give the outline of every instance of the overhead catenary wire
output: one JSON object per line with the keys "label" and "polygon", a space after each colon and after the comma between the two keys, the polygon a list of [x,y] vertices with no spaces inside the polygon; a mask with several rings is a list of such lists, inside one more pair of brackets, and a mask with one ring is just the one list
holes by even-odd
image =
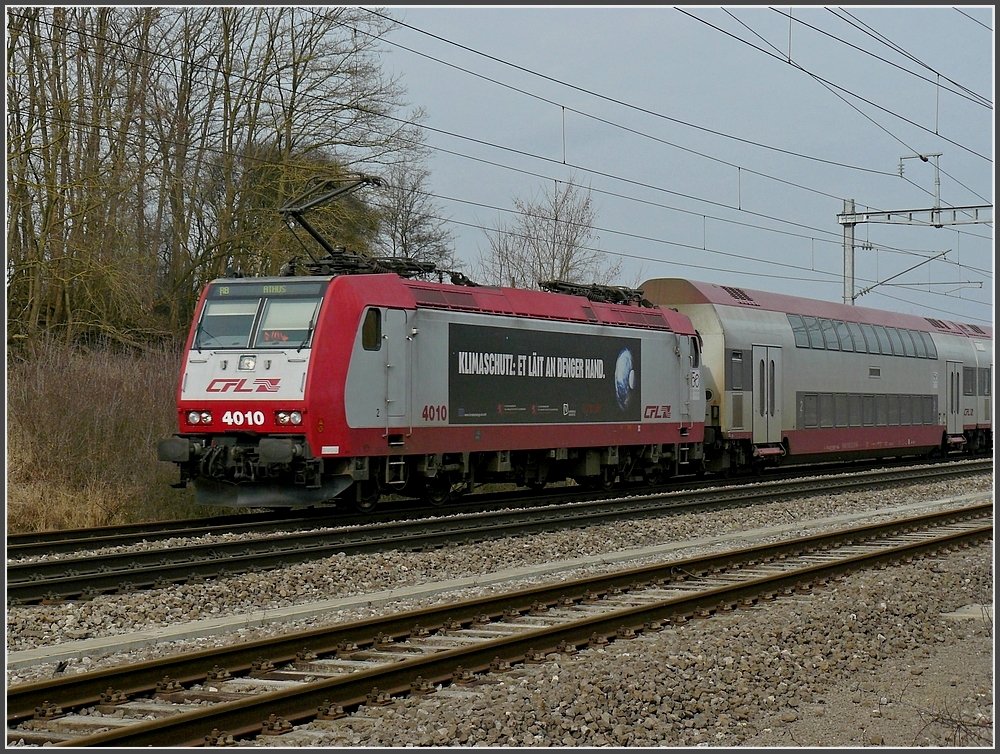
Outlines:
{"label": "overhead catenary wire", "polygon": [[925,63],[891,40],[885,34],[876,31],[873,27],[844,8],[833,9],[826,8],[831,14],[881,43],[941,78],[949,82],[968,94],[970,98],[976,99],[986,106],[992,108],[994,104],[990,99],[959,83]]}
{"label": "overhead catenary wire", "polygon": [[[858,51],[918,78],[934,86],[942,88],[955,95],[987,109],[992,109],[993,105],[989,99],[939,73],[899,47],[890,43],[885,39],[880,37],[853,24],[852,25],[927,69],[959,88],[959,91],[954,90],[943,87],[937,82],[850,42],[832,33],[820,28],[778,8],[771,7],[770,10],[796,23],[837,41]],[[835,16],[843,20],[832,8],[825,8]],[[850,14],[845,11],[846,16]]]}
{"label": "overhead catenary wire", "polygon": [[805,69],[801,66],[756,45],[744,39],[681,8],[675,8],[681,13],[729,37],[785,64],[790,64],[795,68],[832,87],[861,101],[918,129],[933,135],[963,150],[992,164],[993,158],[979,152],[974,149],[930,129],[888,108],[883,107],[878,104]]}
{"label": "overhead catenary wire", "polygon": [[[415,121],[398,118],[394,116],[369,110],[355,103],[350,108],[360,112],[378,116],[390,121],[396,122],[403,126],[407,125],[419,128],[423,130],[467,141],[531,158],[558,164],[562,161],[528,152],[524,150],[519,150],[509,147],[484,140],[475,138],[426,125]],[[634,182],[641,186],[649,187],[684,198],[705,203],[739,212],[744,212],[778,222],[786,223],[796,227],[801,227],[810,229],[820,233],[829,233],[825,229],[817,228],[792,221],[760,213],[754,213],[735,205],[718,202],[701,197],[674,191],[660,187],[653,187],[648,184]],[[199,64],[192,61],[183,61],[177,58],[153,50],[145,49],[143,51],[155,57],[163,58],[172,62],[186,62],[194,67],[202,69],[210,73],[218,73],[219,69],[210,67],[206,64]],[[44,22],[50,26],[62,28],[63,30],[70,31],[106,42],[117,44],[123,47],[139,50],[135,45],[130,45],[122,43],[117,40],[113,40],[79,29],[72,29],[49,22]],[[573,164],[568,167],[605,177],[628,182],[628,179],[608,173],[593,170],[585,166]],[[283,92],[283,88],[280,83],[268,82],[264,82],[251,76],[245,76],[238,74],[230,74],[235,78],[239,80],[244,80],[253,83],[263,83],[279,90]],[[820,191],[789,182],[784,182],[794,187],[809,191],[813,191],[818,194],[832,197],[833,195]],[[747,172],[773,178],[772,176],[745,168],[738,166],[734,166]],[[366,11],[386,20],[393,21],[390,18],[366,8]],[[874,211],[885,211],[885,210],[863,202],[858,202]],[[302,98],[321,99],[318,95],[312,95],[308,93],[301,93]],[[306,8],[304,10],[316,16],[316,11]],[[955,232],[964,232],[969,235],[976,237],[982,237],[965,231],[952,231]],[[440,149],[432,145],[426,145],[432,149]],[[465,49],[472,49],[461,45],[457,45]],[[521,68],[513,64],[509,64],[516,68]],[[270,104],[279,104],[281,103],[270,102]],[[460,153],[452,152],[450,153],[458,155]],[[361,31],[354,28],[353,31]],[[546,177],[547,181],[552,178]],[[408,26],[405,23],[400,25]],[[869,171],[872,172],[882,172],[880,171]],[[896,175],[883,173],[886,175]],[[834,163],[840,165],[842,163]]]}
{"label": "overhead catenary wire", "polygon": [[[796,225],[820,232],[824,233],[828,233],[828,231],[821,229],[811,228],[808,226],[798,223],[792,223],[781,218],[776,218],[765,215],[754,213],[749,213],[778,222]],[[703,201],[713,203],[703,198],[689,195],[678,192],[670,192],[669,190],[636,182],[636,184],[644,187],[645,188],[650,188],[667,191],[674,194],[697,201]],[[750,225],[750,227],[757,227],[767,231],[788,233],[788,231],[784,231],[768,228],[761,226],[755,226],[751,224],[741,223],[737,221],[724,218],[715,218],[722,222],[733,223],[739,225]],[[422,128],[426,128],[420,124],[410,121],[394,118],[391,116],[386,116],[388,120],[393,120],[402,124],[413,125]],[[610,178],[617,180],[628,180],[626,178],[607,173],[601,173],[597,172],[595,174]],[[481,140],[474,140],[481,144],[486,144],[492,148],[501,149],[508,149],[502,145],[494,144]],[[742,212],[746,210],[743,210],[734,206],[716,202],[714,205]],[[454,134],[436,128],[437,132],[458,138],[469,138],[459,134]],[[535,155],[525,152],[518,152],[521,154],[532,157],[536,159],[545,159],[539,155]],[[678,208],[672,208],[684,212],[688,212],[695,215],[705,216],[704,213],[695,212],[688,210],[682,210]],[[577,169],[590,171],[585,167],[577,165],[578,166],[572,166]],[[623,197],[636,201],[641,201],[645,202],[645,200],[637,199],[630,197]],[[179,59],[173,58],[169,58],[175,62]],[[603,229],[607,232],[615,232],[607,229]],[[81,30],[74,29],[73,32],[78,32]],[[246,77],[250,80],[254,80],[251,77]],[[654,261],[663,261],[661,260],[651,260]],[[281,89],[280,88],[280,84],[276,85]],[[503,166],[508,168],[511,166]],[[584,112],[583,115],[587,115]]]}
{"label": "overhead catenary wire", "polygon": [[[876,127],[914,153],[920,152],[904,141],[840,94],[824,81],[796,63],[792,63],[793,66],[803,71],[816,80],[835,96]],[[777,48],[744,22],[731,13],[728,9],[722,9],[731,17],[760,39],[778,52]],[[984,202],[990,201],[972,189],[937,166],[938,170]],[[904,176],[900,172],[900,177],[908,183],[928,194],[933,196],[932,192],[925,189]]]}
{"label": "overhead catenary wire", "polygon": [[[804,190],[827,196],[833,196],[826,192],[737,165],[729,161],[719,159],[698,151],[690,149],[562,104],[512,85],[500,81],[431,55],[383,38],[383,42],[428,59],[552,105],[621,129],[683,150],[707,159],[712,160]],[[524,68],[516,64],[452,41],[409,24],[398,22],[404,27],[497,62],[567,87],[581,91],[617,104],[623,104],[633,108],[712,133],[795,156],[855,170],[896,177],[898,174],[850,165],[793,152],[736,137],[665,116],[577,86]],[[927,195],[934,196],[932,192],[904,177],[905,181]],[[949,175],[957,183],[981,199],[986,200],[973,190],[953,177]],[[388,17],[371,10],[365,9],[381,18],[388,19]],[[894,138],[890,132],[872,120],[874,124]],[[902,142],[909,150],[918,151]],[[866,114],[857,111],[870,120]]]}
{"label": "overhead catenary wire", "polygon": [[953,9],[962,15],[991,32],[994,30],[991,27],[961,10],[960,8],[954,7]]}

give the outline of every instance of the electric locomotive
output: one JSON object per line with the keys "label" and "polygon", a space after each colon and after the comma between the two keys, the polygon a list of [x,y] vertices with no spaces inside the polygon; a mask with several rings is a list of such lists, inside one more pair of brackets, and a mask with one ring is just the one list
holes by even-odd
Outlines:
{"label": "electric locomotive", "polygon": [[481,482],[506,481],[534,487],[569,478],[587,486],[608,487],[620,480],[654,480],[701,469],[705,395],[701,385],[700,342],[688,317],[644,302],[636,290],[550,282],[545,292],[426,281],[411,272],[367,271],[358,258],[338,252],[338,274],[214,280],[204,289],[189,333],[177,395],[179,433],[158,443],[159,458],[179,466],[182,485],[193,481],[198,502],[227,506],[303,507],[343,501],[369,511],[383,494],[394,493],[441,503]]}

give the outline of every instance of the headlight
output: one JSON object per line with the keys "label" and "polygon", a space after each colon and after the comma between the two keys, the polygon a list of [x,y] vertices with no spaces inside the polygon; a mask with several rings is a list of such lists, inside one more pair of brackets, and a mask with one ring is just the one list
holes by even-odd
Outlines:
{"label": "headlight", "polygon": [[254,371],[256,364],[256,355],[242,355],[239,360],[238,369],[242,371]]}
{"label": "headlight", "polygon": [[279,425],[285,425],[289,423],[289,416],[287,412],[283,411],[279,411],[276,415],[276,420]]}
{"label": "headlight", "polygon": [[278,411],[276,414],[276,420],[279,425],[301,425],[302,421],[302,415],[300,411]]}
{"label": "headlight", "polygon": [[195,411],[190,411],[187,416],[187,420],[189,424],[199,424],[201,420],[201,416],[199,412]]}
{"label": "headlight", "polygon": [[207,411],[202,411],[200,415],[201,423],[206,424],[210,424],[212,421],[212,414]]}

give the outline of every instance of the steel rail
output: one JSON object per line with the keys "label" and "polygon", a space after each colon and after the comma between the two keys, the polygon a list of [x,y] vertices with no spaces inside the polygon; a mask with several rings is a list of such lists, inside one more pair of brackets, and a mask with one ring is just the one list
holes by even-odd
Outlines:
{"label": "steel rail", "polygon": [[[501,617],[513,610],[521,612],[571,599],[576,600],[638,585],[677,579],[677,574],[710,574],[738,563],[757,563],[779,560],[793,553],[809,552],[946,523],[992,516],[992,503],[784,541],[737,551],[644,566],[572,582],[543,585],[515,592],[292,634],[282,637],[174,656],[67,678],[21,685],[8,689],[8,727],[31,717],[37,709],[55,703],[63,707],[78,707],[96,703],[104,692],[114,688],[129,696],[152,692],[165,675],[181,684],[204,681],[219,665],[234,674],[249,672],[263,653],[275,664],[291,662],[305,654],[333,653],[345,645],[367,646],[377,642],[379,636],[397,639],[456,623],[465,624],[486,616]],[[428,660],[406,666],[414,672],[386,676],[374,684],[383,689],[414,682],[417,674],[431,681],[445,672]],[[763,586],[778,588],[792,578],[787,574],[781,574],[727,587],[732,590],[726,600],[739,600]],[[718,604],[724,592],[713,590],[700,596],[663,602],[663,610],[699,609]],[[478,669],[493,660],[500,646],[524,651],[524,645],[503,643],[466,657],[461,665]],[[336,693],[340,704],[356,703],[341,681],[324,681],[313,690],[318,695]],[[894,547],[885,560],[904,552],[916,553],[926,548],[926,543],[917,542]],[[573,642],[591,636],[599,624],[590,622],[572,634]],[[955,537],[990,537],[993,521],[972,533],[948,535]],[[164,742],[164,738],[128,738],[129,746]],[[75,739],[75,745],[96,745],[111,742],[112,738]],[[835,566],[819,564],[802,571],[809,576],[824,573]],[[130,726],[128,735],[144,736],[148,725]],[[622,624],[622,617],[607,620],[631,627],[639,617],[638,611]],[[230,719],[223,723],[230,732],[243,729]],[[869,563],[874,556],[866,554],[848,562]],[[279,696],[276,711],[284,715],[285,697]],[[192,720],[213,717],[206,711],[200,711]],[[315,696],[308,696],[308,705],[316,709]],[[226,715],[237,708],[226,707]],[[258,729],[262,717],[255,718]],[[570,640],[568,632],[561,640]]]}
{"label": "steel rail", "polygon": [[[931,480],[970,472],[970,465],[955,467],[949,465],[901,471],[883,471],[825,478],[764,483],[751,487],[714,488],[700,491],[677,491],[541,506],[523,510],[500,510],[448,516],[444,518],[369,524],[351,528],[277,534],[250,539],[176,546],[172,548],[7,564],[7,603],[14,604],[94,596],[100,593],[164,586],[204,578],[279,568],[340,553],[376,552],[394,548],[413,550],[549,530],[585,526],[610,520],[740,504],[909,481]],[[971,466],[978,470],[992,467],[991,461]]]}
{"label": "steel rail", "polygon": [[[232,514],[190,519],[181,519],[98,527],[8,534],[6,544],[7,559],[41,557],[102,548],[123,547],[162,539],[232,533],[259,533],[282,530],[295,526],[348,526],[385,523],[428,516],[475,512],[503,507],[524,507],[601,498],[602,493],[587,492],[578,487],[550,488],[545,492],[521,490],[515,492],[481,493],[465,496],[443,508],[410,500],[388,501],[374,513],[360,514],[333,506],[296,511],[277,510],[247,514]],[[893,461],[877,463],[832,464],[808,468],[789,466],[769,470],[761,477],[698,479],[694,476],[674,478],[662,492],[710,486],[737,486],[808,474],[814,476],[854,473],[893,465]],[[938,459],[938,465],[969,464],[969,459]],[[914,466],[910,459],[898,463],[900,467]],[[639,487],[636,493],[656,491]],[[921,459],[919,466],[929,462]]]}

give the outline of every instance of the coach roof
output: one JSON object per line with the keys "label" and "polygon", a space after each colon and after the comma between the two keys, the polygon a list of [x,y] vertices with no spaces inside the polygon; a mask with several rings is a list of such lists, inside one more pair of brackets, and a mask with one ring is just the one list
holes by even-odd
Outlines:
{"label": "coach roof", "polygon": [[732,306],[841,320],[963,336],[992,339],[992,327],[962,323],[839,303],[737,287],[674,278],[651,279],[640,285],[647,299],[661,306],[679,306],[691,304],[711,304],[717,306]]}

